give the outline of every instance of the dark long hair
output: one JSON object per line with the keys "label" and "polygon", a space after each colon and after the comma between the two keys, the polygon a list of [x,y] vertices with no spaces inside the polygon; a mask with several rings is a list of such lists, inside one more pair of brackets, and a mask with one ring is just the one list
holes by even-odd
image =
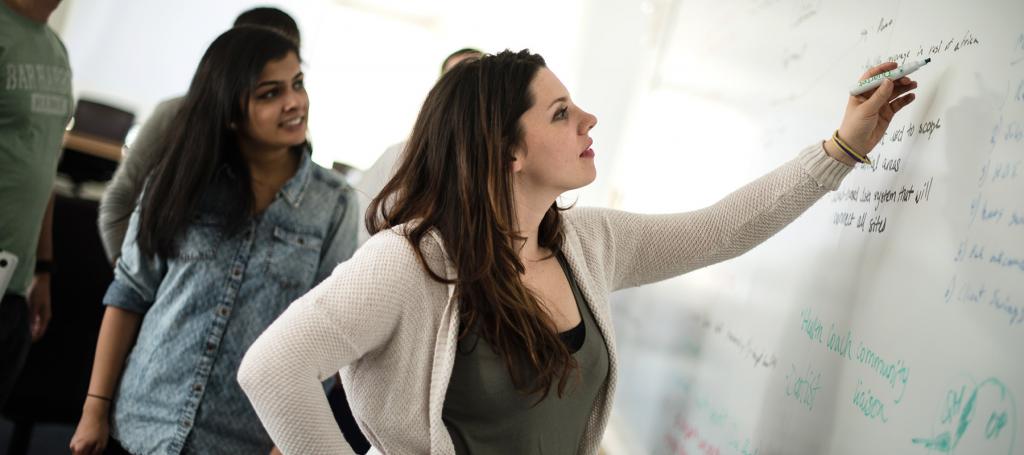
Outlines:
{"label": "dark long hair", "polygon": [[[522,239],[517,232],[512,172],[513,150],[524,139],[520,118],[535,103],[529,84],[545,63],[542,57],[525,50],[516,53],[507,51],[464,61],[442,76],[427,96],[406,147],[405,156],[394,176],[369,205],[365,220],[370,233],[412,221],[406,235],[427,271],[436,281],[455,284],[460,304],[460,338],[474,332],[486,341],[503,360],[517,389],[528,394],[540,393],[538,402],[546,397],[552,385],[557,383],[559,397],[563,394],[575,362],[537,298],[520,279],[525,270],[513,242]],[[437,275],[427,264],[419,243],[433,228],[438,231],[459,275],[453,281]],[[539,245],[558,252],[562,243],[560,210],[554,202],[543,217],[538,234]]]}
{"label": "dark long hair", "polygon": [[289,52],[299,55],[297,44],[293,40],[270,28],[254,26],[239,26],[224,32],[209,47],[200,62],[184,101],[172,121],[160,154],[160,160],[150,175],[142,198],[138,242],[141,251],[149,256],[175,257],[178,239],[186,230],[197,210],[204,193],[215,183],[223,192],[217,206],[224,231],[230,233],[238,230],[250,217],[255,202],[249,170],[239,148],[236,130],[244,125],[248,116],[248,101],[266,63],[286,57]]}

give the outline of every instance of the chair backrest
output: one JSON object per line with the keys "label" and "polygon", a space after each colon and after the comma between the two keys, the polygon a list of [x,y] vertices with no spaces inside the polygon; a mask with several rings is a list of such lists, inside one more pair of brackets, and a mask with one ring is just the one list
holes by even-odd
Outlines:
{"label": "chair backrest", "polygon": [[76,108],[72,131],[119,143],[123,143],[134,121],[135,114],[103,103],[86,99],[79,99]]}
{"label": "chair backrest", "polygon": [[[77,134],[117,144],[122,144],[134,122],[135,114],[100,102],[87,99],[78,99],[71,131]],[[77,193],[80,183],[87,181],[105,182],[111,179],[117,167],[117,162],[67,147],[58,166],[58,172],[68,177],[76,186],[74,191]]]}

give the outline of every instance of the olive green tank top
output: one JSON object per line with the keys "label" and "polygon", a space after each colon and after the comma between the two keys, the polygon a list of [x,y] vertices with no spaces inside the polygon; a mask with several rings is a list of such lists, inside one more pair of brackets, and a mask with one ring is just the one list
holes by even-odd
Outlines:
{"label": "olive green tank top", "polygon": [[588,420],[599,392],[607,379],[609,368],[609,357],[603,337],[568,265],[560,253],[556,256],[568,280],[581,316],[581,323],[576,327],[560,334],[579,366],[579,375],[571,375],[563,397],[558,397],[557,384],[553,384],[547,398],[536,404],[538,395],[527,395],[515,390],[504,362],[485,341],[471,334],[459,341],[457,353],[441,417],[453,441],[457,454],[571,454],[577,452]]}

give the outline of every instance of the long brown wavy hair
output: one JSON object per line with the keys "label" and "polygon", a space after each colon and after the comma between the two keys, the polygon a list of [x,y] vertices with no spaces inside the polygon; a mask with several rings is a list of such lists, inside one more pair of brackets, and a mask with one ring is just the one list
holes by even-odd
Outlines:
{"label": "long brown wavy hair", "polygon": [[[525,286],[520,276],[526,271],[513,245],[524,238],[517,233],[512,170],[513,150],[524,139],[520,118],[535,102],[529,83],[545,64],[541,56],[522,49],[519,53],[507,51],[464,61],[443,75],[426,97],[396,173],[371,202],[364,221],[370,234],[412,221],[405,232],[426,271],[437,281],[455,285],[455,296],[459,299],[460,339],[473,332],[487,342],[504,361],[516,389],[527,394],[540,394],[537,403],[546,397],[556,382],[559,396],[563,396],[570,375],[578,366],[559,336],[551,318],[541,306],[538,297]],[[446,251],[458,274],[454,281],[438,275],[428,265],[419,244],[434,229],[441,235]],[[562,243],[560,208],[553,202],[542,220],[538,234],[538,245],[558,252]]]}

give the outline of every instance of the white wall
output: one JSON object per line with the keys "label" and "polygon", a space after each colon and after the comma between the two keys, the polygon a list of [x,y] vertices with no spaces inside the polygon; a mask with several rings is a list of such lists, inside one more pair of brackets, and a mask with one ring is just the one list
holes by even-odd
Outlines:
{"label": "white wall", "polygon": [[315,148],[314,159],[325,166],[337,160],[365,169],[389,145],[406,137],[425,95],[437,77],[441,60],[454,49],[471,46],[490,52],[527,47],[542,54],[570,90],[577,103],[599,116],[599,125],[593,133],[599,171],[598,183],[568,198],[586,205],[606,205],[612,202],[610,184],[636,91],[650,83],[647,77],[658,41],[659,21],[670,2],[666,0],[638,2],[618,0],[544,2],[540,0],[514,2],[456,0],[439,2],[346,0],[299,0],[267,3],[248,0],[199,1],[115,0],[65,0],[51,22],[66,42],[71,58],[76,93],[136,111],[140,123],[160,100],[183,94],[205,48],[241,11],[256,6],[275,5],[295,16],[303,35],[303,51],[311,100],[310,129]]}

